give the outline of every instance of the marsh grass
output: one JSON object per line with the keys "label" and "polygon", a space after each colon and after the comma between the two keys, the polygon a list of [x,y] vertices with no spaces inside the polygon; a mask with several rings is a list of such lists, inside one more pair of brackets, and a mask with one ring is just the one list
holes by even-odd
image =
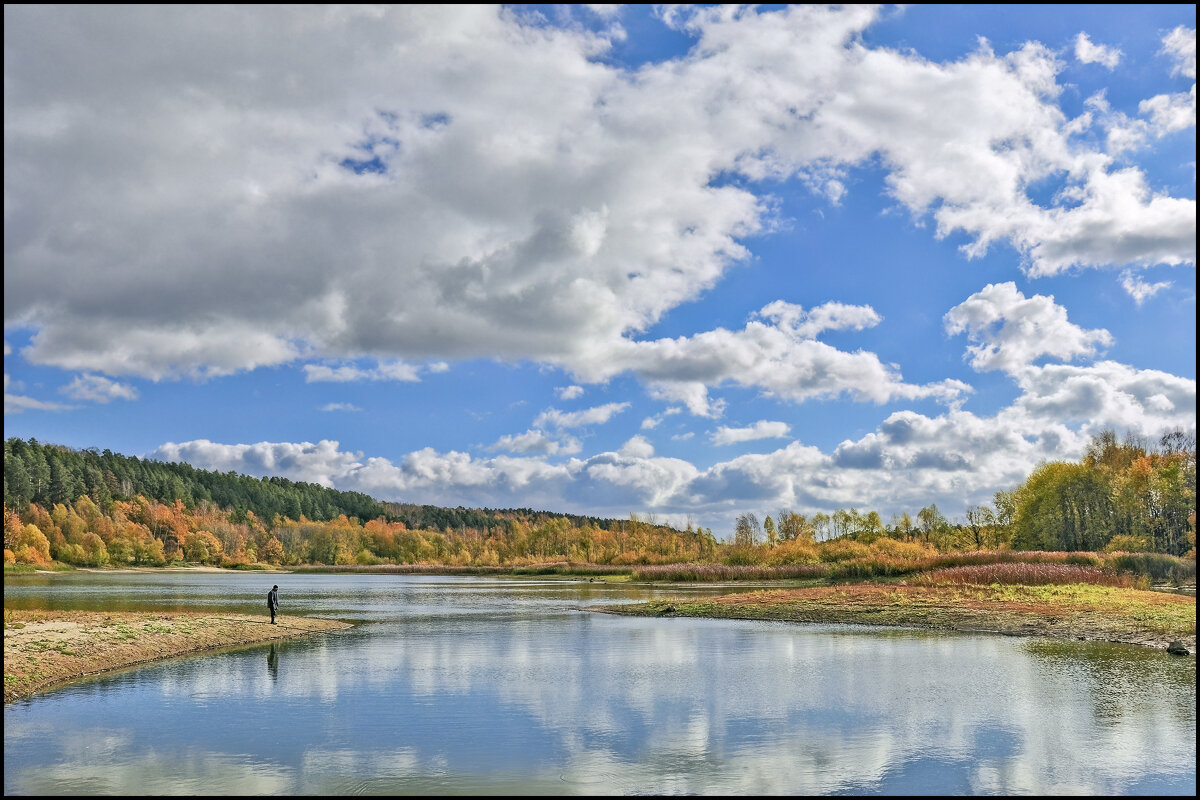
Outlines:
{"label": "marsh grass", "polygon": [[[1189,559],[1153,553],[1107,553],[997,550],[941,553],[926,543],[882,538],[869,544],[841,539],[819,543],[808,540],[785,542],[772,549],[744,547],[739,556],[722,562],[650,564],[603,564],[563,561],[502,565],[392,564],[316,565],[290,567],[293,572],[452,575],[492,575],[585,577],[595,579],[677,583],[704,583],[782,581],[817,581],[840,582],[913,579],[959,568],[976,568],[977,572],[948,573],[947,580],[981,580],[992,574],[998,582],[1012,582],[1017,575],[1027,575],[1031,580],[1062,582],[1068,574],[1114,586],[1140,586],[1139,577],[1152,583],[1195,584],[1195,562]],[[1054,567],[1090,568],[1094,571],[1070,573]],[[1030,569],[1039,565],[1048,569]]]}
{"label": "marsh grass", "polygon": [[664,565],[652,565],[639,567],[632,572],[631,579],[646,581],[691,582],[760,581],[765,580],[820,579],[829,577],[826,566],[808,564],[786,565],[670,564]]}
{"label": "marsh grass", "polygon": [[1016,585],[1031,586],[1084,584],[1130,588],[1148,588],[1148,579],[1144,576],[1137,576],[1095,566],[1061,563],[1003,563],[955,566],[927,571],[915,577],[911,582],[918,585]]}

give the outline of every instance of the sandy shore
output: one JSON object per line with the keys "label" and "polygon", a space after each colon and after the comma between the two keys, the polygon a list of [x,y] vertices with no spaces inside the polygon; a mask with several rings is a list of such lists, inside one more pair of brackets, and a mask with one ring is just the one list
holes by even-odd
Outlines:
{"label": "sandy shore", "polygon": [[267,617],[235,614],[48,611],[5,610],[4,636],[4,700],[5,704],[81,677],[168,658],[243,645],[339,631],[351,627],[348,623],[332,620],[280,615],[272,626]]}

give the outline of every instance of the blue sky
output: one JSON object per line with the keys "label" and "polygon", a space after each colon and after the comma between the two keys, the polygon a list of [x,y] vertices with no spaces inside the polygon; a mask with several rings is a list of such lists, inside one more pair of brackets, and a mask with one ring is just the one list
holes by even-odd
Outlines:
{"label": "blue sky", "polygon": [[739,512],[878,510],[885,519],[934,503],[952,519],[1019,483],[1042,461],[1076,458],[1099,429],[1153,438],[1174,427],[1195,431],[1195,5],[719,6],[72,7],[5,6],[5,435],[323,484],[402,502],[549,510],[702,525],[725,537]]}

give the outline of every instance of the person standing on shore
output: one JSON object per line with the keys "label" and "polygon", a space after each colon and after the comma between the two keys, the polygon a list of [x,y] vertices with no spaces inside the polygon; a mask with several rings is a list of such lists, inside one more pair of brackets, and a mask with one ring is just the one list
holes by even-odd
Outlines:
{"label": "person standing on shore", "polygon": [[275,618],[278,607],[278,586],[274,585],[272,589],[267,596],[267,603],[271,618],[271,624],[276,624]]}

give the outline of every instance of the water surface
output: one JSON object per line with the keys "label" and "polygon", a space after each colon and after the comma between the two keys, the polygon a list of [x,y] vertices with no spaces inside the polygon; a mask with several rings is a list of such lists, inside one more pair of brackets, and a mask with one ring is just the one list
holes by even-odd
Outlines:
{"label": "water surface", "polygon": [[438,794],[926,794],[1196,794],[1195,660],[1129,646],[846,626],[619,616],[586,611],[589,606],[729,590],[721,587],[657,587],[560,580],[414,576],[200,574],[163,572],[6,577],[5,607],[265,612],[265,591],[279,582],[282,613],[337,617],[357,624],[346,632],[173,660],[76,683],[4,708],[4,794]]}

